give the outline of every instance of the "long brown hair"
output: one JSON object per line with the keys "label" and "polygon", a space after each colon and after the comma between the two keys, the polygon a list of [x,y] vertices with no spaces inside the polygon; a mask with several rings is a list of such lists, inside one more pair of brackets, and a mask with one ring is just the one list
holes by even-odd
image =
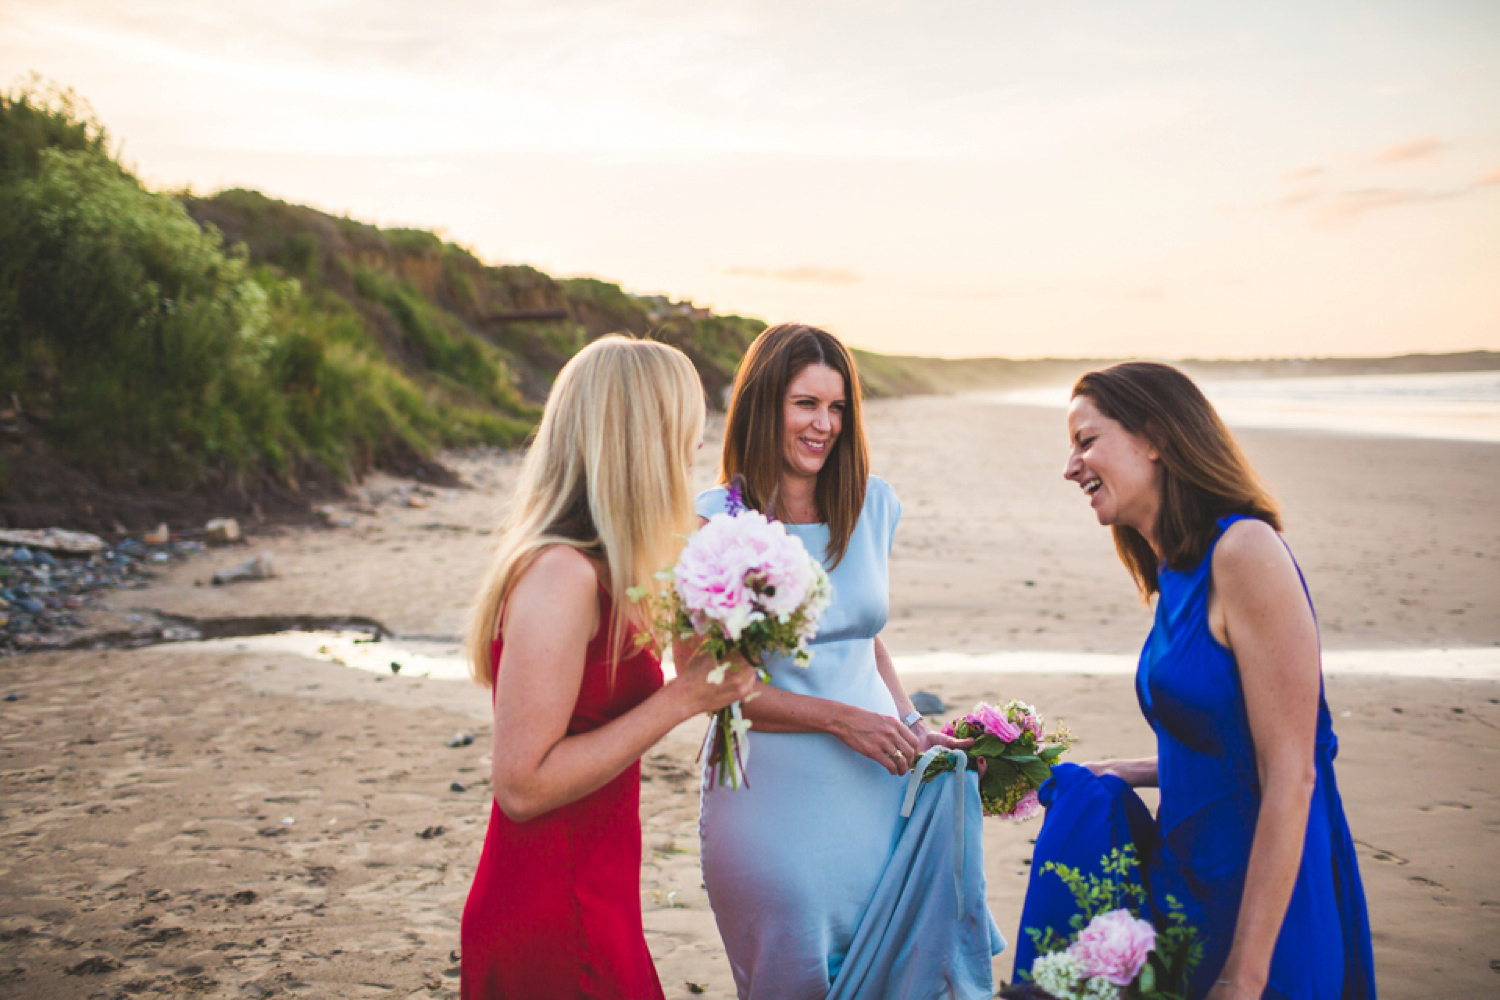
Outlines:
{"label": "long brown hair", "polygon": [[1083,375],[1073,387],[1072,397],[1087,397],[1102,414],[1150,443],[1159,455],[1161,470],[1161,501],[1155,530],[1160,556],[1136,529],[1119,524],[1112,527],[1117,550],[1145,599],[1158,592],[1158,560],[1174,570],[1187,570],[1201,562],[1217,534],[1216,520],[1233,513],[1257,518],[1281,530],[1279,507],[1210,403],[1189,376],[1168,365],[1149,362],[1127,362]]}
{"label": "long brown hair", "polygon": [[822,329],[800,324],[782,324],[765,329],[750,346],[737,372],[728,413],[720,469],[721,480],[728,484],[736,474],[743,477],[745,503],[770,517],[785,519],[780,501],[775,501],[776,510],[768,509],[777,493],[784,462],[783,449],[785,397],[790,384],[805,367],[820,363],[838,372],[843,378],[846,397],[841,429],[816,480],[815,501],[819,517],[829,526],[828,560],[831,568],[841,561],[863,506],[869,472],[869,455],[862,422],[861,390],[854,359],[843,343]]}

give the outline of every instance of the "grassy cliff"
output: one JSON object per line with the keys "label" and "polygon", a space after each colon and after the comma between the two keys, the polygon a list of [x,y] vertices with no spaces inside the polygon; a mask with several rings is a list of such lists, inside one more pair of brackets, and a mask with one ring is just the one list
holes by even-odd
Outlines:
{"label": "grassy cliff", "polygon": [[96,529],[155,520],[195,496],[205,511],[297,506],[375,467],[442,479],[431,455],[443,447],[518,443],[530,432],[555,372],[589,339],[614,330],[652,336],[681,347],[696,364],[714,402],[761,324],[626,295],[618,286],[585,279],[557,281],[529,266],[488,267],[466,250],[419,229],[383,229],[237,189],[202,198],[149,191],[111,151],[106,131],[70,93],[35,86],[0,96],[0,525],[65,524]]}

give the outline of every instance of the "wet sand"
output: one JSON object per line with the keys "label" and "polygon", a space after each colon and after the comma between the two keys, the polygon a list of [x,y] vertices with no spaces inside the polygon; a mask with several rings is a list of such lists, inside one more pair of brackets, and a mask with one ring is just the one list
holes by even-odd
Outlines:
{"label": "wet sand", "polygon": [[[284,654],[219,646],[29,654],[0,662],[0,732],[0,998],[183,996],[456,997],[457,926],[488,814],[488,714],[485,693],[462,683],[376,675]],[[890,642],[895,650],[1133,652],[1149,620],[1077,490],[1061,480],[1062,436],[1056,411],[931,397],[879,402],[869,408],[876,471],[894,484],[906,508],[893,558]],[[1342,747],[1337,768],[1369,895],[1383,997],[1490,997],[1500,981],[1500,879],[1492,862],[1500,837],[1500,683],[1338,674],[1326,685]],[[1287,536],[1307,573],[1331,650],[1492,646],[1500,642],[1500,519],[1489,496],[1500,477],[1500,446],[1254,430],[1241,438],[1287,508]],[[353,527],[265,536],[165,572],[149,589],[110,596],[117,614],[144,607],[196,615],[303,613],[370,615],[405,636],[455,636],[515,463],[457,460],[475,490],[431,492],[424,507],[350,508]],[[701,725],[683,725],[646,758],[642,900],[651,945],[668,997],[734,995],[698,873],[694,760]],[[923,673],[910,680],[957,708],[1018,696],[1067,721],[1081,737],[1075,759],[1152,752],[1126,676]],[[985,831],[990,904],[1007,937],[1015,938],[1033,826],[989,822]],[[204,585],[213,571],[264,549],[275,552],[277,579],[220,588]],[[476,737],[472,746],[445,746],[460,730]],[[1010,978],[1010,959],[1000,956],[996,976]]]}

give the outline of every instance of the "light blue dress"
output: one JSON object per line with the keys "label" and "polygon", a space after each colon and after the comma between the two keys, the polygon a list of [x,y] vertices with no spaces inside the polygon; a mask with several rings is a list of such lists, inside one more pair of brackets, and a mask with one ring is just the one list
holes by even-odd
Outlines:
{"label": "light blue dress", "polygon": [[[985,904],[977,776],[950,772],[921,787],[909,819],[901,815],[908,783],[826,733],[764,733],[750,730],[746,788],[703,787],[700,816],[704,881],[742,1000],[988,998],[993,995],[990,958],[1005,946]],[[885,625],[888,611],[888,555],[902,508],[889,484],[871,476],[861,514],[842,561],[830,572],[835,598],[823,615],[807,669],[780,658],[767,662],[773,685],[788,691],[849,704],[895,717],[895,702],[875,666],[874,639]],[[827,525],[785,525],[816,556],[824,557],[829,536]],[[725,511],[726,490],[721,487],[700,494],[695,509],[706,518]]]}

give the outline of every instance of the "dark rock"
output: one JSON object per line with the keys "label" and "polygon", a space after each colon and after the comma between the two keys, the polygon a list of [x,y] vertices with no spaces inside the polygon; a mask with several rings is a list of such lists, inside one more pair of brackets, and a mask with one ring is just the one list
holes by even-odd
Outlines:
{"label": "dark rock", "polygon": [[930,692],[924,691],[916,691],[910,695],[914,709],[924,715],[934,715],[941,714],[947,711],[947,707],[940,697]]}
{"label": "dark rock", "polygon": [[450,748],[455,748],[469,746],[474,742],[474,737],[470,734],[461,732],[456,734],[446,742],[446,746]]}
{"label": "dark rock", "polygon": [[256,902],[259,898],[256,892],[252,890],[243,890],[233,894],[228,897],[229,902],[234,905],[248,905]]}
{"label": "dark rock", "polygon": [[442,825],[426,827],[417,833],[418,837],[425,840],[430,840],[443,835],[445,829]]}
{"label": "dark rock", "polygon": [[462,793],[467,791],[466,786],[457,781],[453,781],[450,785],[450,791],[457,793]]}
{"label": "dark rock", "polygon": [[65,969],[65,974],[75,976],[105,974],[122,968],[122,963],[110,957],[101,955],[95,955]]}

